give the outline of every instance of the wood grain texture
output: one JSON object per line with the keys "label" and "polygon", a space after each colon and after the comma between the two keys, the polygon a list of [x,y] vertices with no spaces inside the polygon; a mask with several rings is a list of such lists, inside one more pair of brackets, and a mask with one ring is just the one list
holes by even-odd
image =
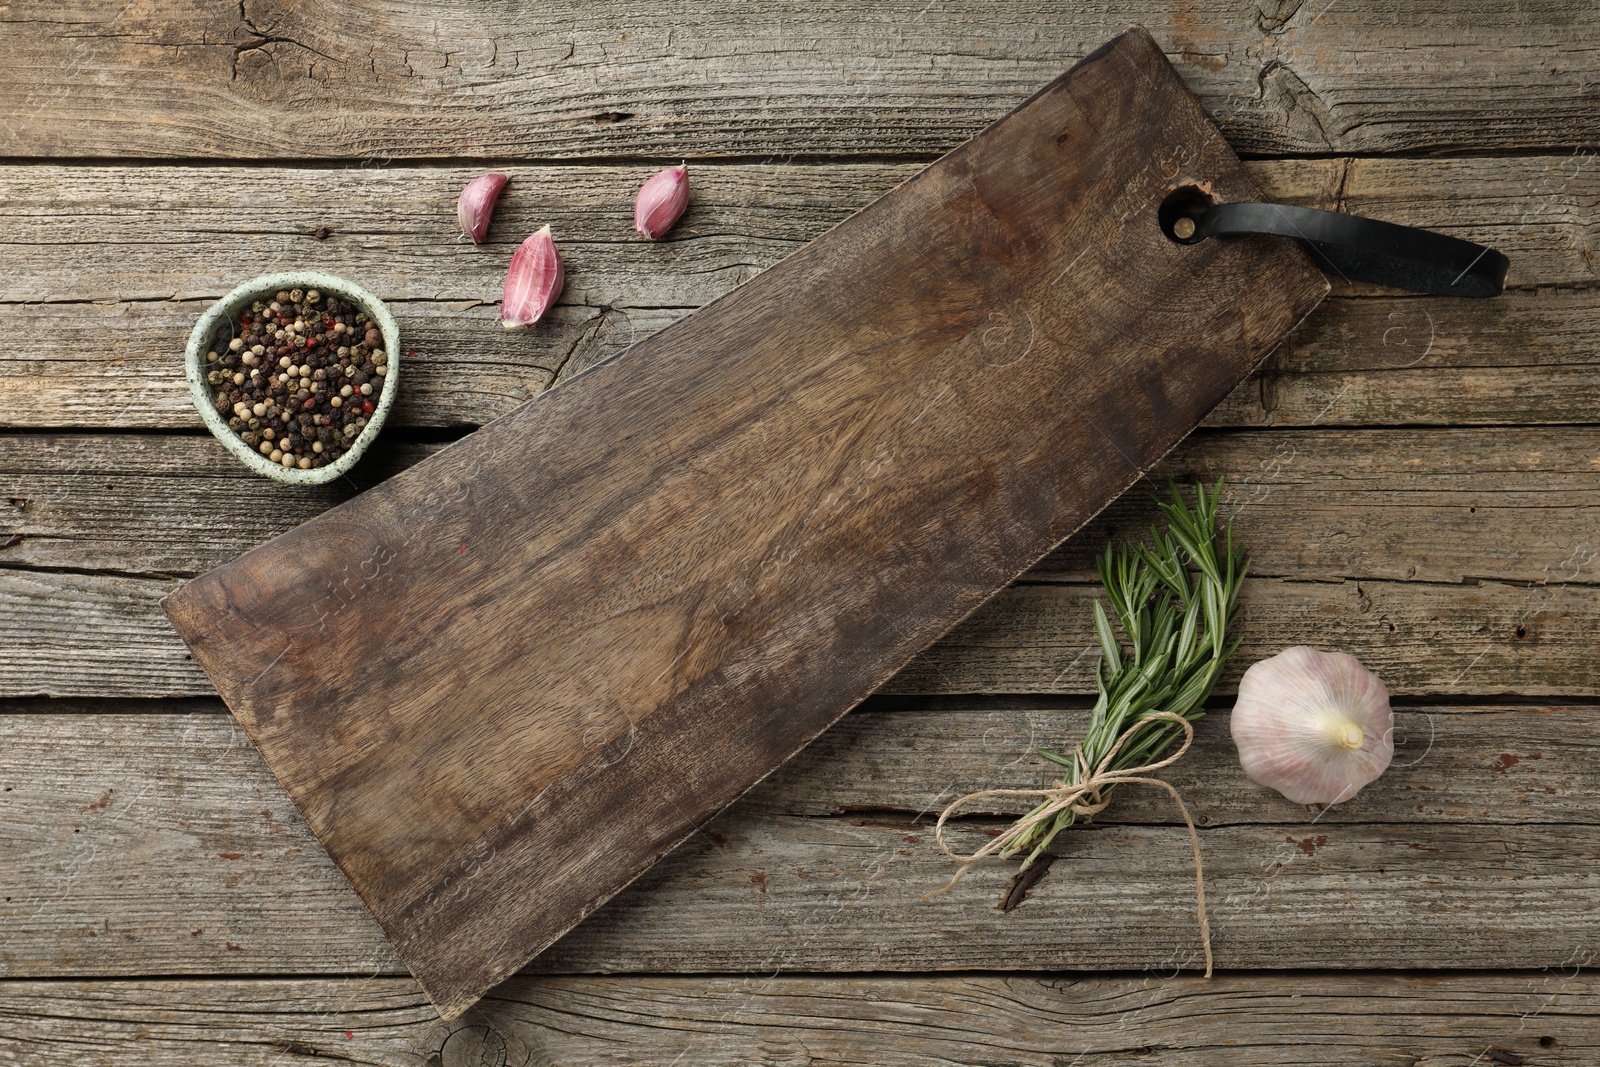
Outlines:
{"label": "wood grain texture", "polygon": [[542,158],[939,152],[970,136],[1129,22],[1148,26],[1235,144],[1251,152],[1381,152],[1565,146],[1593,143],[1597,15],[1584,0],[1502,0],[1398,8],[1384,0],[1342,0],[1335,4],[1242,4],[1221,0],[1140,0],[1112,5],[899,1],[871,5],[717,1],[662,7],[626,0],[571,0],[497,12],[491,24],[473,3],[361,0],[211,2],[186,0],[159,8],[111,3],[11,17],[0,43],[0,63],[9,73],[1,102],[0,152],[8,156],[321,158],[361,164],[396,157]]}
{"label": "wood grain texture", "polygon": [[1571,966],[1521,973],[1442,975],[1222,975],[1208,981],[1153,972],[1130,977],[988,975],[846,978],[808,976],[521,978],[503,984],[464,1019],[441,1025],[413,981],[393,978],[198,981],[0,982],[0,1063],[45,1067],[80,1067],[85,1056],[102,1055],[128,1067],[173,1067],[224,1062],[242,1067],[281,1067],[317,1057],[373,1067],[529,1067],[540,1064],[643,1067],[680,1064],[787,1067],[796,1063],[1048,1067],[1118,1067],[1132,1061],[1157,1067],[1301,1067],[1308,1062],[1345,1067],[1464,1067],[1470,1063],[1584,1067],[1600,1056],[1600,987],[1579,954]]}
{"label": "wood grain texture", "polygon": [[[1542,585],[1487,581],[1468,586],[1354,580],[1309,583],[1278,579],[1247,582],[1242,597],[1246,617],[1240,631],[1245,640],[1228,670],[1230,681],[1249,663],[1295,644],[1347,650],[1405,695],[1488,695],[1572,690],[1572,695],[1591,695],[1599,688],[1587,652],[1600,637],[1600,589],[1583,583]],[[894,693],[1092,692],[1092,667],[1096,650],[1089,614],[1097,586],[1018,585],[997,596],[976,615],[917,658],[884,689]]]}
{"label": "wood grain texture", "polygon": [[[1190,2],[1042,5],[1025,0],[854,5],[560,3],[496,12],[492,43],[481,5],[378,0],[9,6],[0,20],[0,147],[8,238],[0,247],[0,427],[160,429],[197,425],[173,367],[194,316],[255,264],[333,259],[395,301],[415,355],[392,426],[479,426],[750,278],[1005,110],[1128,19],[1146,22],[1236,146],[1252,152],[1492,152],[1525,144],[1533,158],[1255,160],[1246,169],[1272,196],[1386,215],[1373,184],[1420,225],[1493,226],[1492,243],[1512,242],[1514,292],[1485,303],[1385,298],[1341,288],[1207,422],[1214,426],[1332,427],[1596,422],[1595,160],[1568,150],[1595,141],[1596,12],[1579,0]],[[1209,983],[1170,979],[1182,928],[1155,939],[1132,977],[888,975],[870,924],[851,943],[807,937],[828,912],[795,908],[782,886],[849,859],[763,841],[728,882],[777,881],[780,892],[735,937],[866,977],[517,978],[444,1027],[217,701],[111,701],[103,693],[210,692],[154,611],[157,595],[245,539],[203,512],[226,505],[249,530],[288,527],[314,504],[249,496],[224,476],[196,497],[165,473],[199,443],[121,436],[42,456],[13,436],[0,451],[0,544],[25,529],[0,564],[63,571],[0,576],[0,691],[82,691],[90,702],[45,701],[0,736],[0,845],[8,884],[48,910],[17,935],[3,912],[4,973],[46,977],[0,985],[0,1064],[287,1064],[326,1059],[416,1067],[548,1063],[1196,1064],[1585,1065],[1596,1062],[1592,917],[1528,938],[1467,892],[1437,890],[1431,922],[1456,928],[1470,964],[1540,970],[1456,975],[1225,973]],[[1287,434],[1179,456],[1253,479],[1239,497],[1258,560],[1302,577],[1331,569],[1426,624],[1431,586],[1390,591],[1387,579],[1514,578],[1480,587],[1517,611],[1551,601],[1528,587],[1590,511],[1580,440],[1503,436],[1388,439],[1419,481],[1356,449]],[[1218,717],[1204,724],[1182,788],[1214,797],[1207,819],[1282,823],[1291,877],[1326,823],[1373,822],[1442,869],[1518,853],[1497,823],[1593,822],[1589,709],[1488,708],[1403,711],[1435,738],[1426,758],[1316,822],[1233,789]],[[725,816],[811,816],[864,805],[844,818],[890,822],[920,810],[936,770],[961,783],[1026,777],[1012,756],[1035,730],[1071,730],[1082,697],[936,702],[884,697],[847,717]],[[492,326],[500,273],[512,243],[549,217],[582,273],[543,329],[512,337]],[[668,243],[627,247],[627,197],[643,172],[694,158],[695,205]],[[476,259],[448,241],[450,199],[475,168],[514,172],[492,245]],[[1588,685],[1593,665],[1528,642],[1593,647],[1597,634],[1551,616],[1516,649],[1544,689]],[[1409,639],[1385,661],[1420,683],[1453,676],[1456,649]],[[686,889],[641,942],[730,921]],[[1319,637],[1368,650],[1385,639],[1355,594]],[[1512,692],[1521,674],[1493,655],[1467,667],[1459,693]],[[1295,600],[1258,600],[1251,624],[1298,641]],[[1100,522],[1033,573],[1074,582]],[[1169,826],[1160,799],[1127,792],[1106,816]],[[1455,946],[1405,945],[1379,968],[1451,965]],[[918,903],[877,878],[851,890],[911,921]],[[1555,584],[1587,584],[1586,537],[1558,554]],[[925,967],[942,965],[938,945],[969,937],[966,913],[929,932]],[[726,952],[689,945],[673,970],[730,967]],[[1181,835],[1150,842],[1150,865],[1181,867]],[[1581,841],[1549,864],[1580,876],[1595,863]],[[27,481],[35,511],[7,509],[6,477]],[[88,975],[231,974],[231,980],[87,979]],[[1116,852],[1103,877],[1152,889]],[[997,939],[980,967],[1014,967],[1011,941]],[[1360,868],[1338,892],[1369,894],[1381,876]],[[1448,847],[1428,837],[1432,825],[1478,827]],[[589,961],[635,971],[626,943]],[[1543,886],[1489,907],[1538,910]],[[1058,680],[1083,693],[1092,652]],[[251,974],[332,970],[340,976],[269,981]],[[1030,668],[999,676],[1001,689],[1029,686]],[[986,920],[998,889],[969,903]],[[274,153],[288,166],[233,166]],[[1482,636],[1452,625],[1440,640]]]}
{"label": "wood grain texture", "polygon": [[[631,196],[651,165],[507,166],[508,181],[485,245],[473,245],[456,230],[455,205],[462,186],[480,171],[471,165],[308,170],[280,167],[7,166],[12,242],[0,246],[4,303],[158,302],[215,298],[255,273],[303,262],[358,280],[388,301],[480,304],[459,317],[454,328],[495,327],[505,264],[525,235],[550,223],[569,270],[562,303],[574,309],[687,308],[703,305],[761,272],[924,169],[917,163],[785,164],[694,164],[691,205],[677,227],[661,242],[645,241],[631,229]],[[1261,160],[1243,164],[1262,194],[1275,201],[1356,212],[1493,245],[1512,258],[1512,288],[1594,287],[1598,279],[1593,250],[1600,241],[1600,152],[1591,155],[1523,156],[1505,158]],[[1465,308],[1497,302],[1455,301]]]}
{"label": "wood grain texture", "polygon": [[[915,971],[948,967],[1081,969],[1170,968],[1195,948],[1184,830],[1168,799],[1157,791],[1122,790],[1102,819],[1062,840],[1063,858],[1021,909],[1007,917],[994,907],[1015,865],[986,865],[946,899],[919,900],[953,871],[929,833],[935,810],[964,789],[1039,785],[1048,775],[1032,744],[1066,744],[1083,729],[1084,713],[1023,701],[882,708],[882,701],[854,712],[534,963],[542,971]],[[1207,715],[1194,751],[1168,773],[1200,822],[1221,967],[1555,967],[1590,942],[1600,769],[1594,758],[1595,707],[1401,708],[1395,766],[1352,801],[1320,815],[1252,784],[1239,772],[1224,711]],[[216,704],[208,714],[57,712],[0,715],[0,921],[0,972],[9,977],[176,974],[403,973],[397,956],[232,720]],[[1119,916],[1113,937],[1082,930],[1081,914],[1100,893]],[[1002,824],[978,815],[962,821],[961,842]],[[1361,937],[1337,933],[1354,922]]]}
{"label": "wood grain texture", "polygon": [[[1600,696],[1590,650],[1600,644],[1600,588],[1584,580],[1542,584],[1486,580],[1469,585],[1369,580],[1308,581],[1252,578],[1245,584],[1241,650],[1219,684],[1219,693],[1231,693],[1243,666],[1295,643],[1339,648],[1359,657],[1400,696],[1490,697],[1506,694],[1554,698]],[[0,568],[0,697],[179,697],[212,695],[216,692],[166,621],[159,605],[175,580]],[[921,654],[885,684],[884,692],[899,694],[1081,694],[1093,692],[1095,645],[1089,613],[1099,586],[1051,583],[1018,585],[999,594],[970,620]],[[1554,574],[1586,567],[1589,542],[1581,542],[1554,562]]]}
{"label": "wood grain texture", "polygon": [[[1596,412],[1590,398],[1600,387],[1600,302],[1595,290],[1553,288],[1510,292],[1490,302],[1421,297],[1330,298],[1300,325],[1257,372],[1219,405],[1202,424],[1209,427],[1328,427],[1593,423]],[[198,417],[175,369],[181,341],[207,301],[0,304],[0,320],[13,340],[0,353],[0,428],[199,429]],[[405,330],[407,388],[398,396],[389,427],[473,427],[508,413],[546,388],[557,374],[565,381],[686,315],[689,308],[557,306],[538,332],[518,336],[494,327],[492,307],[407,300],[392,305]],[[104,348],[105,337],[117,337],[115,348]]]}
{"label": "wood grain texture", "polygon": [[[628,196],[647,166],[526,166],[505,168],[513,175],[488,244],[476,247],[455,237],[453,201],[472,171],[461,167],[355,169],[22,166],[7,168],[13,242],[0,245],[0,324],[10,340],[0,353],[0,427],[199,428],[177,364],[187,333],[207,302],[253,272],[306,261],[358,280],[391,301],[414,359],[391,425],[476,426],[511,411],[557,377],[568,378],[734,288],[917,171],[915,164],[696,165],[693,206],[670,238],[658,244],[629,239]],[[1512,257],[1511,294],[1494,301],[1404,298],[1329,301],[1296,332],[1263,374],[1224,403],[1211,425],[1326,425],[1592,421],[1600,299],[1594,294],[1600,166],[1586,156],[1497,159],[1256,161],[1246,167],[1270,198],[1322,208],[1344,207],[1493,244]],[[494,323],[504,267],[517,241],[547,221],[553,224],[568,265],[565,301],[539,329],[509,335]]]}
{"label": "wood grain texture", "polygon": [[[1155,226],[1156,209],[1172,189],[1206,181],[1221,199],[1253,199],[1256,189],[1148,35],[1130,30],[1006,119],[736,292],[297,530],[181,587],[164,602],[174,625],[447,1019],[540,951],[1109,503],[1195,426],[1328,291],[1299,249],[1258,243],[1179,246]],[[548,464],[555,448],[586,457],[576,468]],[[995,372],[973,381],[975,355]]]}
{"label": "wood grain texture", "polygon": [[[1025,581],[1097,582],[1093,556],[1112,540],[1141,538],[1158,515],[1150,497],[1175,479],[1179,484],[1226,482],[1222,503],[1257,577],[1323,581],[1353,579],[1463,584],[1481,581],[1590,584],[1600,552],[1600,427],[1350,430],[1309,429],[1294,434],[1202,431],[1185,440],[1140,483],[1027,573]],[[443,445],[382,440],[349,480],[323,487],[283,487],[264,482],[236,463],[209,437],[17,433],[0,453],[0,544],[0,562],[7,566],[172,577],[208,571],[438,451]]]}

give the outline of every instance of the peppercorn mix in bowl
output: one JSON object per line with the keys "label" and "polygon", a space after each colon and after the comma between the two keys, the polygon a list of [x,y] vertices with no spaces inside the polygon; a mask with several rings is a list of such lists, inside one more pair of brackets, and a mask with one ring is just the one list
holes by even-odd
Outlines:
{"label": "peppercorn mix in bowl", "polygon": [[205,311],[192,332],[185,354],[186,376],[194,402],[208,428],[230,452],[258,473],[287,484],[321,484],[348,472],[380,431],[398,389],[399,337],[397,325],[385,305],[365,289],[349,281],[321,272],[296,271],[262,275],[239,286]]}

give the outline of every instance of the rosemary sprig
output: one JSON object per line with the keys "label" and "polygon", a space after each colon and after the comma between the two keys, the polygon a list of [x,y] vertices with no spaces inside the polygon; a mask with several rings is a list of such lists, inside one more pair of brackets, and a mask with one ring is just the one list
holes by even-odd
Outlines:
{"label": "rosemary sprig", "polygon": [[[1078,748],[1092,772],[1121,735],[1156,712],[1173,712],[1192,722],[1204,715],[1203,705],[1239,640],[1229,636],[1239,612],[1238,597],[1249,561],[1233,546],[1231,521],[1218,531],[1217,506],[1223,483],[1220,479],[1208,494],[1204,486],[1195,486],[1196,505],[1191,509],[1175,484],[1170,486],[1172,501],[1156,500],[1166,520],[1166,530],[1151,527],[1151,544],[1110,545],[1096,561],[1106,597],[1129,647],[1120,645],[1100,601],[1093,604],[1094,623],[1102,654],[1097,670],[1099,694],[1086,735]],[[1131,736],[1107,769],[1142,766],[1156,760],[1184,728],[1172,719],[1156,719]],[[1067,809],[1023,835],[1000,855],[1008,857],[1027,851],[1026,870],[1060,833],[1078,819]],[[1079,760],[1041,747],[1038,754],[1067,768],[1066,785],[1073,786],[1079,776]]]}

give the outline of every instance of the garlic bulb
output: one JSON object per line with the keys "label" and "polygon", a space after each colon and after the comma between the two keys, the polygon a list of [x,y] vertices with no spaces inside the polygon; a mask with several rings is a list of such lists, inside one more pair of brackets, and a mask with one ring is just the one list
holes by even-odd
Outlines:
{"label": "garlic bulb", "polygon": [[1230,727],[1246,775],[1258,783],[1276,789],[1291,801],[1304,804],[1331,804],[1348,800],[1389,766],[1393,753],[1393,722],[1388,693],[1382,682],[1348,653],[1325,653],[1298,645],[1251,666],[1242,677]]}

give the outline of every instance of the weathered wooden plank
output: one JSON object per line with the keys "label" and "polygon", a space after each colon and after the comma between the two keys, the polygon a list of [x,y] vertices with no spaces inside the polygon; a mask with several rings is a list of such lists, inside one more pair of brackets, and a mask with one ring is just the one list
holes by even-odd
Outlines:
{"label": "weathered wooden plank", "polygon": [[1596,417],[1590,398],[1600,381],[1600,301],[1590,290],[1551,290],[1507,293],[1489,302],[1443,298],[1335,299],[1326,302],[1272,356],[1263,370],[1226,400],[1207,421],[1210,426],[1295,426],[1531,424],[1590,422]]}
{"label": "weathered wooden plank", "polygon": [[[7,166],[8,242],[0,247],[6,273],[0,299],[11,302],[188,300],[219,296],[253,274],[309,263],[359,281],[385,300],[479,302],[475,316],[480,336],[499,329],[497,307],[510,254],[530,232],[551,224],[566,267],[565,305],[691,308],[710,302],[881,196],[925,167],[925,163],[806,165],[696,165],[691,170],[692,207],[667,240],[650,243],[632,230],[632,197],[652,166],[512,166],[486,243],[466,241],[456,226],[456,201],[463,185],[484,170],[474,166],[410,166],[373,169],[308,169],[279,167]],[[1329,195],[1337,162],[1264,165],[1303,196]],[[1495,186],[1520,204],[1523,184],[1508,180]]]}
{"label": "weathered wooden plank", "polygon": [[[693,206],[669,241],[628,241],[628,192],[643,172],[634,167],[516,167],[488,246],[474,246],[453,236],[453,198],[471,172],[461,168],[294,171],[276,168],[8,167],[11,242],[0,246],[0,321],[8,340],[0,354],[0,426],[198,427],[179,369],[183,342],[205,302],[254,272],[305,261],[353,277],[396,303],[407,349],[416,353],[394,418],[399,425],[477,425],[506,413],[560,375],[567,378],[741,283],[916,171],[915,165],[696,166]],[[1587,421],[1583,398],[1594,386],[1600,298],[1587,291],[1515,291],[1497,300],[1334,300],[1310,318],[1259,379],[1238,392],[1211,421],[1215,425]],[[1545,157],[1512,159],[1267,161],[1249,167],[1270,196],[1315,206],[1346,206],[1496,244],[1513,257],[1512,286],[1591,285],[1600,166]],[[568,261],[566,301],[540,329],[507,335],[494,322],[505,262],[516,241],[551,220]]]}
{"label": "weathered wooden plank", "polygon": [[[1600,429],[1565,427],[1506,430],[1307,431],[1298,433],[1206,432],[1191,437],[1137,486],[1031,572],[1030,580],[1095,581],[1093,555],[1112,539],[1141,537],[1157,515],[1149,497],[1173,478],[1181,484],[1227,479],[1224,503],[1257,576],[1321,580],[1359,578],[1456,583],[1483,579],[1554,584],[1591,581],[1600,546]],[[129,575],[190,575],[219,565],[323,511],[440,447],[382,439],[349,480],[325,487],[287,487],[265,482],[238,465],[211,438],[164,435],[15,435],[0,453],[0,546],[0,562],[7,566],[96,570]]]}
{"label": "weathered wooden plank", "polygon": [[1318,1064],[1399,1067],[1518,1063],[1583,1067],[1600,1056],[1600,981],[1582,969],[1591,959],[1583,948],[1566,967],[1504,974],[1223,974],[1208,980],[1154,973],[1131,977],[1025,976],[520,977],[502,984],[466,1018],[441,1025],[414,982],[398,978],[0,982],[0,1063],[76,1067],[95,1055],[132,1067],[173,1067],[224,1062],[242,1067],[278,1067],[312,1057],[387,1067],[561,1064],[626,1067],[673,1065],[871,1064],[888,1067],[930,1064],[1114,1067],[1133,1060],[1154,1067],[1223,1067]]}
{"label": "weathered wooden plank", "polygon": [[[548,222],[565,256],[567,306],[697,307],[733,288],[921,170],[920,164],[704,164],[691,168],[691,207],[668,240],[648,243],[631,230],[631,196],[650,166],[512,166],[487,243],[474,246],[455,230],[455,202],[461,188],[480,168],[457,166],[411,166],[369,170],[245,167],[7,166],[8,241],[0,246],[5,302],[162,301],[216,297],[251,274],[309,262],[360,281],[387,300],[497,303],[509,254],[529,232]],[[1508,158],[1263,160],[1246,164],[1250,176],[1270,199],[1362,213],[1492,244],[1513,260],[1508,283],[1516,287],[1595,285],[1600,171],[1600,152],[1591,157],[1521,156]],[[482,334],[496,325],[493,307],[482,307]]]}
{"label": "weathered wooden plank", "polygon": [[[1359,657],[1400,696],[1517,694],[1554,697],[1600,695],[1590,652],[1600,641],[1600,586],[1571,582],[1543,586],[1495,581],[1464,585],[1358,580],[1318,582],[1254,578],[1246,583],[1242,647],[1219,692],[1229,692],[1243,665],[1294,644],[1343,649]],[[169,697],[214,694],[161,612],[158,602],[177,581],[102,574],[0,568],[0,696]],[[1048,583],[1006,589],[967,622],[915,659],[883,688],[885,693],[1091,693],[1095,651],[1089,608],[1098,586]],[[1583,553],[1556,561],[1556,571],[1582,563]]]}
{"label": "weathered wooden plank", "polygon": [[160,9],[116,4],[13,18],[0,42],[0,64],[8,71],[0,152],[9,156],[204,156],[379,161],[394,157],[559,158],[589,156],[938,152],[973,134],[1132,21],[1149,27],[1241,151],[1380,151],[1569,146],[1590,143],[1595,116],[1596,14],[1580,0],[1496,0],[1397,12],[1382,0],[1258,6],[1215,1],[1139,0],[1114,6],[900,0],[871,7],[706,2],[664,9],[622,0],[499,11],[491,26],[473,4],[345,0],[312,8],[252,0],[243,6],[192,0]]}
{"label": "weathered wooden plank", "polygon": [[[0,306],[0,322],[17,340],[0,353],[0,428],[57,427],[121,427],[135,430],[203,428],[182,378],[182,353],[188,332],[209,301],[128,301],[117,303],[47,303]],[[453,303],[419,300],[390,304],[401,322],[406,353],[405,383],[389,421],[389,426],[471,427],[504,415],[548,386],[556,373],[568,378],[680,318],[688,309],[557,306],[538,332],[500,330],[494,322],[495,309],[467,301]]]}
{"label": "weathered wooden plank", "polygon": [[[1600,785],[1591,733],[1600,711],[1593,707],[1402,707],[1396,711],[1394,768],[1350,801],[1317,813],[1243,777],[1229,732],[1227,710],[1210,712],[1189,754],[1160,775],[1180,789],[1199,824],[1207,826],[1313,821],[1319,826],[1353,823],[1555,823],[1583,825],[1595,822]],[[886,700],[848,716],[740,802],[746,812],[819,815],[892,810],[928,819],[954,798],[980,789],[1038,788],[1060,774],[1033,752],[1038,745],[1069,752],[1088,726],[1088,711],[1045,708],[1036,700],[991,698],[885,708]],[[1169,797],[1162,791],[1125,789],[1096,822],[1182,825]],[[964,808],[967,813],[1025,811],[1031,804],[1003,797]]]}
{"label": "weathered wooden plank", "polygon": [[[1063,858],[1026,907],[1008,918],[993,908],[1011,868],[995,863],[936,901],[918,900],[952,873],[929,834],[932,812],[963,788],[1036,784],[1046,778],[1027,746],[1075,734],[1083,713],[990,705],[982,708],[872,710],[850,718],[540,959],[541,970],[719,970],[1170,967],[1195,949],[1186,896],[1192,889],[1183,832],[1164,797],[1125,789],[1100,825],[1063,838]],[[1396,767],[1351,803],[1319,815],[1251,785],[1237,768],[1222,712],[1201,722],[1199,747],[1170,773],[1202,825],[1213,922],[1222,966],[1544,966],[1562,962],[1587,929],[1595,907],[1593,810],[1600,779],[1592,757],[1592,708],[1435,709],[1402,712]],[[8,831],[0,841],[0,971],[11,976],[186,973],[399,972],[383,937],[243,736],[223,714],[0,714],[0,807]],[[1083,909],[1104,894],[1110,912],[1103,938],[1079,922]],[[970,848],[993,821],[965,820],[955,839]],[[872,809],[846,819],[798,816],[838,808]]]}
{"label": "weathered wooden plank", "polygon": [[[1591,397],[1600,385],[1600,297],[1591,290],[1514,290],[1491,302],[1440,298],[1331,298],[1298,328],[1259,372],[1226,399],[1204,424],[1210,427],[1525,424],[1587,423],[1595,419]],[[127,302],[0,305],[0,317],[12,339],[0,352],[0,428],[201,428],[177,368],[183,340],[206,301],[131,301]],[[419,300],[392,305],[406,329],[407,375],[390,426],[471,427],[505,414],[549,384],[553,372],[569,378],[686,314],[687,308],[557,306],[542,331],[517,333],[484,329],[494,313],[487,307]]]}
{"label": "weathered wooden plank", "polygon": [[[1292,644],[1341,649],[1357,656],[1398,694],[1590,694],[1596,691],[1588,650],[1600,636],[1600,588],[1578,584],[1538,586],[1488,581],[1467,586],[1355,580],[1316,582],[1265,579],[1246,582],[1242,645],[1219,690],[1227,693],[1243,666]],[[1090,600],[1099,593],[1094,586],[1019,585],[994,598],[984,609],[916,659],[883,689],[893,693],[995,692],[1088,692],[1096,648],[1089,624]]]}
{"label": "weathered wooden plank", "polygon": [[[1228,730],[1227,709],[1214,709],[1197,733],[1194,749],[1162,776],[1181,788],[1200,824],[1208,826],[1285,823],[1314,816],[1318,823],[1595,823],[1600,770],[1593,766],[1590,727],[1600,716],[1593,706],[1454,705],[1411,707],[1397,708],[1395,769],[1350,801],[1316,813],[1242,777]],[[893,811],[924,817],[958,795],[986,788],[1033,788],[1049,781],[1054,767],[1033,754],[1039,745],[1068,749],[1087,727],[1088,711],[1041,698],[887,698],[868,701],[739,801],[741,810],[769,815],[834,815]],[[0,759],[0,776],[34,762],[57,767],[53,782],[77,781],[97,796],[101,777],[111,776],[105,790],[122,794],[160,767],[186,780],[181,795],[196,806],[215,800],[231,810],[247,810],[263,781],[260,763],[241,753],[249,743],[228,726],[220,700],[197,698],[181,701],[0,703],[0,732],[14,750]],[[1097,822],[1182,825],[1165,793],[1127,789]],[[70,798],[13,797],[21,817],[41,822],[86,810]],[[1001,798],[963,809],[972,813],[1022,811],[1023,801]],[[201,806],[184,817],[206,826]]]}

